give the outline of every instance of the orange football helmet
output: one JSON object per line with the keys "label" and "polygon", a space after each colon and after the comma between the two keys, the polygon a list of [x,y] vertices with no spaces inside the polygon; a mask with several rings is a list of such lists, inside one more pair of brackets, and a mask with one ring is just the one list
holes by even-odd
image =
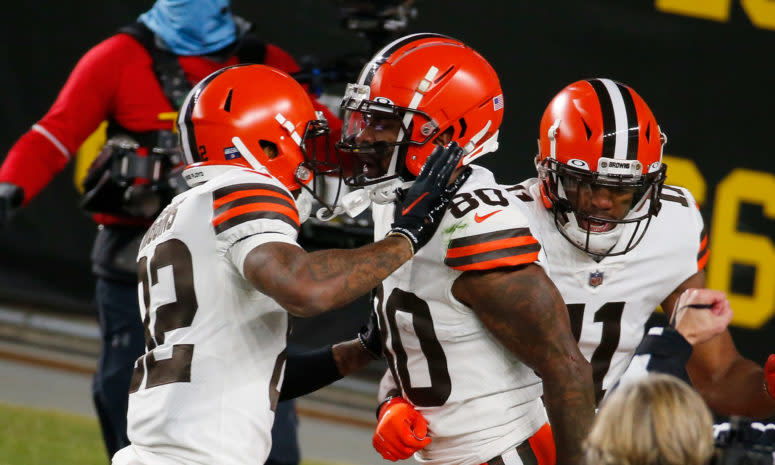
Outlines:
{"label": "orange football helmet", "polygon": [[[256,169],[250,159],[255,159],[292,192],[304,188],[325,205],[316,193],[315,178],[323,174],[340,175],[341,165],[336,161],[330,161],[327,143],[316,143],[315,138],[328,138],[329,132],[328,124],[321,112],[316,112],[306,91],[289,75],[277,69],[264,65],[246,64],[226,67],[211,74],[198,83],[189,93],[180,110],[177,123],[185,160],[188,165],[235,165]],[[326,150],[324,155],[317,154],[317,150]]]}
{"label": "orange football helmet", "polygon": [[[498,133],[503,117],[504,106],[502,92],[498,76],[490,64],[478,53],[458,40],[438,34],[420,33],[398,39],[381,49],[362,70],[357,82],[348,85],[341,104],[344,116],[341,140],[336,144],[339,150],[358,156],[392,157],[377,176],[361,173],[346,180],[349,185],[367,185],[400,177],[406,180],[416,176],[435,147],[434,140],[440,135],[446,133],[463,148],[466,154],[460,164],[466,164],[484,154],[496,150]],[[391,126],[395,128],[394,136],[387,140],[375,140],[363,136],[371,130]]]}
{"label": "orange football helmet", "polygon": [[[576,247],[598,257],[624,254],[636,246],[643,237],[652,216],[657,215],[661,206],[659,196],[665,177],[666,167],[662,162],[662,152],[666,137],[645,101],[630,87],[609,79],[590,79],[572,83],[560,91],[549,104],[543,115],[540,126],[539,151],[536,161],[544,204],[554,212],[555,222],[560,232]],[[604,187],[620,193],[633,194],[630,208],[623,218],[600,217],[580,210],[578,198],[569,198],[568,193],[578,194],[584,186],[591,190]]]}

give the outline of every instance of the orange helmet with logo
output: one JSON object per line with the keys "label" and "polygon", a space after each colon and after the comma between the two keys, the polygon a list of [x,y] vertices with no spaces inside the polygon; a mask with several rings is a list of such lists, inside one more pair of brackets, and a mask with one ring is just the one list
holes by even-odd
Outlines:
{"label": "orange helmet with logo", "polygon": [[338,173],[339,166],[335,163],[327,163],[328,156],[317,156],[316,151],[329,145],[317,143],[312,139],[329,136],[328,125],[321,113],[315,111],[307,93],[290,75],[269,66],[249,64],[227,67],[210,74],[192,89],[182,105],[177,122],[184,156],[187,164],[212,165],[235,165],[255,168],[249,159],[254,158],[291,191],[304,187],[307,191],[316,174]]}
{"label": "orange helmet with logo", "polygon": [[[574,245],[593,255],[604,256],[623,254],[635,247],[643,237],[652,216],[657,214],[660,208],[659,194],[665,178],[666,167],[662,162],[662,151],[666,138],[645,101],[630,87],[609,79],[590,79],[572,83],[560,91],[550,102],[543,115],[540,126],[539,152],[536,158],[542,196],[546,207],[554,211],[556,224],[561,233]],[[579,192],[578,186],[587,186],[592,189],[603,187],[633,194],[629,210],[623,218],[596,217],[578,209],[575,202],[568,198],[568,192]],[[595,230],[591,225],[604,223],[614,226]],[[623,235],[623,231],[630,231],[631,235]]]}
{"label": "orange helmet with logo", "polygon": [[[388,168],[378,177],[365,178],[363,174],[347,181],[354,185],[363,185],[395,178],[416,176],[435,146],[434,141],[440,134],[448,134],[451,141],[457,141],[466,153],[461,163],[465,164],[482,155],[497,149],[497,136],[503,117],[504,101],[498,76],[490,64],[478,53],[458,40],[438,34],[420,33],[398,39],[381,49],[363,69],[356,83],[348,85],[341,106],[344,112],[342,137],[337,146],[340,150],[354,154],[369,154],[392,158]],[[360,136],[372,125],[391,119],[399,127],[394,140],[366,141]]]}

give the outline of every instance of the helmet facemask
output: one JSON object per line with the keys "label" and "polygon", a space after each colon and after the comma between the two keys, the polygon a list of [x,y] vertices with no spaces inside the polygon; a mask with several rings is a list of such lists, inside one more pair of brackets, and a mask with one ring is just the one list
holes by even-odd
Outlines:
{"label": "helmet facemask", "polygon": [[[308,217],[311,211],[312,198],[321,205],[323,210],[333,213],[340,197],[342,184],[342,164],[340,159],[331,153],[330,146],[330,129],[327,122],[321,112],[317,112],[318,120],[312,120],[307,123],[300,145],[304,160],[295,171],[294,178],[301,188],[301,192],[297,199],[300,216]],[[326,176],[336,180],[336,189],[332,196],[327,190],[327,186],[325,182]],[[302,210],[306,210],[306,214],[302,215]]]}
{"label": "helmet facemask", "polygon": [[[577,159],[571,159],[567,165],[551,158],[546,158],[537,165],[543,189],[550,201],[557,229],[571,244],[599,260],[605,257],[625,254],[634,248],[642,239],[650,223],[652,217],[658,214],[660,207],[659,195],[665,179],[666,166],[662,164],[657,170],[647,174],[639,174],[643,166],[636,160],[617,160],[603,158],[599,160],[598,172],[570,165]],[[585,204],[584,199],[594,195],[609,195],[615,205],[617,199],[630,199],[626,206],[620,202],[619,207],[624,207],[619,218],[593,211]],[[606,190],[606,194],[595,194],[602,189]]]}
{"label": "helmet facemask", "polygon": [[[353,187],[362,187],[393,180],[406,172],[404,160],[408,150],[413,146],[419,147],[431,142],[439,131],[438,125],[426,112],[396,105],[387,98],[379,97],[369,100],[370,88],[364,85],[349,84],[341,105],[344,114],[342,130],[342,139],[335,145],[339,150],[351,154],[355,168],[353,175],[344,179],[347,185]],[[412,134],[416,124],[421,124],[421,140],[412,140]]]}

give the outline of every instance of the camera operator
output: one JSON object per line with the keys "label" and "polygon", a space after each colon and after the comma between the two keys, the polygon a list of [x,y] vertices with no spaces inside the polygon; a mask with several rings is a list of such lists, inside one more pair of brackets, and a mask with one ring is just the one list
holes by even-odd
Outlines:
{"label": "camera operator", "polygon": [[626,464],[633,465],[772,465],[775,446],[775,425],[762,425],[741,417],[732,417],[728,423],[712,425],[712,416],[699,395],[691,388],[685,365],[692,353],[693,346],[713,338],[726,328],[732,317],[732,310],[724,292],[707,289],[689,289],[682,294],[677,303],[669,326],[652,328],[644,338],[619,383],[605,397],[585,446],[585,463],[589,465]]}
{"label": "camera operator", "polygon": [[[0,225],[7,223],[15,210],[28,204],[73,157],[81,143],[104,121],[108,121],[107,142],[92,164],[84,181],[86,192],[80,205],[92,214],[99,227],[91,258],[96,280],[96,300],[102,344],[98,368],[93,381],[93,398],[108,455],[127,445],[126,422],[128,390],[135,360],[144,353],[144,330],[139,314],[135,264],[140,238],[159,212],[183,188],[178,171],[179,159],[178,137],[174,130],[175,114],[189,90],[204,77],[223,67],[241,63],[263,63],[293,74],[300,69],[290,55],[279,47],[261,41],[249,32],[253,25],[230,12],[229,0],[159,0],[133,24],[127,26],[87,51],[74,68],[48,113],[12,146],[0,169]],[[294,405],[280,403],[276,417],[282,431],[269,458],[277,464],[294,465],[299,462]],[[334,133],[342,124],[325,106],[313,101],[317,111],[323,111]]]}

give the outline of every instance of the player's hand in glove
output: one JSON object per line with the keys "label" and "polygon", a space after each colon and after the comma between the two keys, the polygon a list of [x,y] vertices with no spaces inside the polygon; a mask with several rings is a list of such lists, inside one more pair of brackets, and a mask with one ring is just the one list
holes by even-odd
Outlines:
{"label": "player's hand in glove", "polygon": [[362,348],[366,350],[366,351],[372,359],[377,360],[382,358],[382,342],[378,324],[376,311],[372,310],[370,316],[369,323],[365,326],[361,327],[357,335],[357,338]]}
{"label": "player's hand in glove", "polygon": [[427,436],[427,421],[414,407],[401,397],[394,397],[382,405],[378,416],[379,419],[372,442],[374,449],[381,454],[384,459],[392,461],[403,460],[411,457],[413,453],[424,448],[431,442],[431,438]]}
{"label": "player's hand in glove", "polygon": [[771,354],[768,358],[765,364],[764,370],[765,378],[765,387],[767,391],[771,397],[775,398],[775,354]]}
{"label": "player's hand in glove", "polygon": [[449,181],[463,154],[462,150],[455,141],[444,147],[437,147],[430,155],[413,184],[406,192],[399,191],[400,202],[397,207],[396,218],[388,235],[400,235],[406,237],[410,242],[415,253],[430,240],[438,227],[446,207],[454,193],[460,188],[470,174],[471,170],[468,166],[450,185]]}
{"label": "player's hand in glove", "polygon": [[8,222],[15,211],[22,203],[24,198],[23,189],[15,184],[4,182],[0,184],[0,227]]}

